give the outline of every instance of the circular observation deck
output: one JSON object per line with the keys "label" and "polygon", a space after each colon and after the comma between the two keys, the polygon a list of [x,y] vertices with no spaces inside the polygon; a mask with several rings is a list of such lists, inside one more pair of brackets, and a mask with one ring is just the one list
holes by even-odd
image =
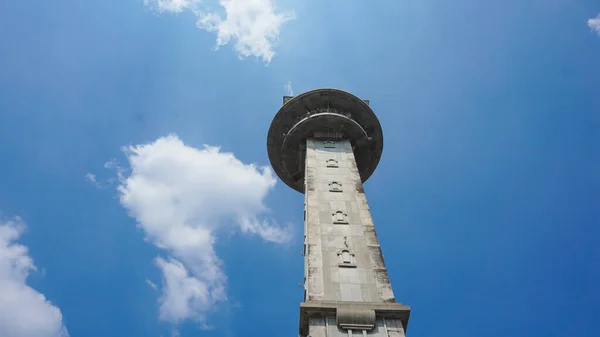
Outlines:
{"label": "circular observation deck", "polygon": [[347,92],[336,89],[316,89],[296,96],[287,101],[277,113],[272,122],[268,133],[267,142],[268,156],[275,171],[279,178],[290,187],[302,193],[304,192],[304,179],[306,144],[306,139],[310,138],[336,140],[349,139],[352,145],[359,173],[363,182],[369,178],[377,166],[381,156],[383,147],[383,137],[380,124],[374,113],[366,102]]}

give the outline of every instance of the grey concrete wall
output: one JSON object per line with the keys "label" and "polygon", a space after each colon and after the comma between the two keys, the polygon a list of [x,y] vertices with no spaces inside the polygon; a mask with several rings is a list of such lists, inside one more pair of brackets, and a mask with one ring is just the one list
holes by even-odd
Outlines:
{"label": "grey concrete wall", "polygon": [[329,142],[310,139],[306,143],[305,208],[305,301],[394,302],[394,297],[372,219],[354,157],[350,142],[346,141]]}

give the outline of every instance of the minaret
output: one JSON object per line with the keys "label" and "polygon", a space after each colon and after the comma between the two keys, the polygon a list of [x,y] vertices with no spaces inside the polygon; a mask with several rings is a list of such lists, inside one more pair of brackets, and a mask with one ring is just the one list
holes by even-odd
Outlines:
{"label": "minaret", "polygon": [[410,312],[410,307],[396,303],[363,187],[363,182],[369,178],[378,164],[383,148],[383,139],[381,127],[377,118],[369,106],[369,102],[362,100],[351,94],[337,89],[317,89],[292,97],[284,97],[283,105],[274,118],[269,130],[267,144],[269,159],[278,177],[290,187],[305,195],[304,221],[304,301],[300,306],[300,336],[323,337],[379,336],[404,337]]}

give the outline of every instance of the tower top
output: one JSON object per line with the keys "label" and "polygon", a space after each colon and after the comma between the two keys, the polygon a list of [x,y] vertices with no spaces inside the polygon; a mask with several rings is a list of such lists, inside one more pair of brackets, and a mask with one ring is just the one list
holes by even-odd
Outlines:
{"label": "tower top", "polygon": [[381,156],[383,147],[383,137],[380,123],[372,110],[369,106],[369,102],[361,99],[347,92],[337,89],[315,89],[293,97],[284,96],[284,104],[274,117],[269,130],[267,140],[268,156],[276,173],[282,181],[292,188],[302,193],[304,192],[305,154],[306,139],[310,138],[334,141],[344,139],[349,139],[353,147],[355,158],[360,175],[363,182],[369,178],[377,166]]}

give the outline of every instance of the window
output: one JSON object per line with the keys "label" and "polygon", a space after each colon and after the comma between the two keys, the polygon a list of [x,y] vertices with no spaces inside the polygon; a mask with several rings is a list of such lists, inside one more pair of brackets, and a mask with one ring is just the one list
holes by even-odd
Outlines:
{"label": "window", "polygon": [[351,251],[345,249],[338,253],[338,256],[340,261],[338,265],[339,267],[350,268],[354,268],[356,267],[354,259],[354,254],[350,252]]}
{"label": "window", "polygon": [[347,250],[343,250],[341,255],[342,259],[342,263],[351,263],[351,256],[349,251]]}
{"label": "window", "polygon": [[348,224],[347,214],[346,214],[341,211],[336,211],[338,212],[333,213],[333,223],[336,224]]}
{"label": "window", "polygon": [[329,184],[329,191],[332,192],[342,192],[342,185],[340,183],[336,182],[333,182]]}

